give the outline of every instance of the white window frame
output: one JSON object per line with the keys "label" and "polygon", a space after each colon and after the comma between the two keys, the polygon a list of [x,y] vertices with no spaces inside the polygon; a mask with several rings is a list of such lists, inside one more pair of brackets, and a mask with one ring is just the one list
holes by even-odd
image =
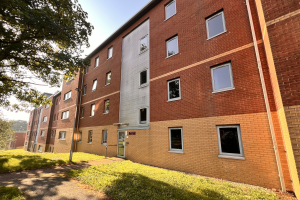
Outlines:
{"label": "white window frame", "polygon": [[71,98],[72,91],[70,91],[64,94],[64,101],[65,101]]}
{"label": "white window frame", "polygon": [[90,117],[93,117],[95,114],[95,104],[92,104],[91,106],[91,110]]}
{"label": "white window frame", "polygon": [[104,114],[108,114],[109,112],[109,107],[107,111],[106,109],[106,103],[108,100],[110,106],[110,100],[108,99],[104,101]]}
{"label": "white window frame", "polygon": [[[235,89],[234,84],[233,78],[232,69],[231,63],[227,63],[214,67],[212,67],[211,70],[212,83],[213,91],[212,93],[215,93],[222,92]],[[231,85],[230,87],[219,89],[217,90],[215,89],[214,76],[213,70],[227,66],[227,65],[229,66],[229,70]]]}
{"label": "white window frame", "polygon": [[[107,60],[113,57],[113,46],[112,46],[108,48],[108,56]],[[110,53],[110,49],[111,51],[111,56]]]}
{"label": "white window frame", "polygon": [[110,74],[111,76],[111,71],[107,73],[106,74],[106,82],[105,86],[106,86],[111,84],[111,78],[109,83],[107,82],[108,80],[108,75]]}
{"label": "white window frame", "polygon": [[[169,128],[169,152],[176,153],[183,153],[184,151],[183,136],[183,131],[182,127],[172,127],[174,128]],[[181,139],[182,149],[172,149],[171,146],[171,130],[177,130],[175,129],[180,129],[181,131]]]}
{"label": "white window frame", "polygon": [[87,85],[84,85],[83,94],[82,96],[86,95],[87,87]]}
{"label": "white window frame", "polygon": [[[142,125],[146,125],[148,121],[148,108],[147,107],[143,107],[139,109],[139,124]],[[141,121],[141,109],[146,109],[146,121]]]}
{"label": "white window frame", "polygon": [[[166,49],[167,57],[165,58],[168,58],[176,55],[179,54],[179,46],[178,35],[175,36],[171,38],[166,41]],[[178,52],[170,56],[168,54],[168,43],[173,40],[176,39],[177,39],[177,44]]]}
{"label": "white window frame", "polygon": [[[181,90],[180,77],[175,79],[170,80],[167,82],[168,92],[168,102],[172,101],[181,100]],[[169,89],[169,83],[174,81],[178,80],[179,80],[179,97],[171,99],[170,100]]]}
{"label": "white window frame", "polygon": [[[97,79],[95,79],[94,81],[93,79],[92,92],[96,91],[97,87]],[[95,84],[95,82],[96,82],[96,83]]]}
{"label": "white window frame", "polygon": [[[144,36],[140,39],[139,46],[139,50],[140,54],[144,53],[145,52],[149,49],[149,39],[148,34]],[[147,48],[143,50],[141,50],[141,41],[145,38],[147,38]]]}
{"label": "white window frame", "polygon": [[62,140],[66,140],[66,131],[60,131],[59,134],[59,138],[57,139]]}
{"label": "white window frame", "polygon": [[95,59],[95,67],[93,68],[97,68],[99,65],[99,57],[98,55]]}
{"label": "white window frame", "polygon": [[[177,11],[176,0],[175,0],[171,1],[165,5],[165,21],[169,19],[175,15],[176,13],[177,15]],[[175,4],[175,13],[168,18],[167,18],[166,14],[167,16],[167,7],[171,5],[174,1]]]}
{"label": "white window frame", "polygon": [[41,137],[44,137],[45,133],[45,130],[42,130],[41,133]]}
{"label": "white window frame", "polygon": [[67,111],[62,112],[61,118],[62,117],[61,119],[64,120],[69,118],[69,110]]}
{"label": "white window frame", "polygon": [[[102,145],[107,145],[107,130],[102,130]],[[106,134],[106,142],[104,142],[103,138],[104,140],[104,131]]]}
{"label": "white window frame", "polygon": [[[226,32],[227,32],[225,19],[224,12],[225,11],[221,11],[219,12],[207,19],[206,20],[207,37],[207,40],[209,40],[222,34]],[[209,32],[209,28],[208,24],[209,20],[210,20],[220,15],[221,15],[222,15],[222,18],[224,31],[218,34],[211,37],[210,38]]]}
{"label": "white window frame", "polygon": [[[143,69],[143,70],[139,72],[139,84],[140,88],[143,87],[147,86],[149,82],[148,77],[149,77],[148,73],[148,69],[146,68],[147,69]],[[146,77],[147,75],[146,79],[146,83],[142,84],[141,83],[141,73],[143,72],[146,71]]]}
{"label": "white window frame", "polygon": [[47,116],[44,116],[43,118],[43,122],[47,122]]}
{"label": "white window frame", "polygon": [[[91,138],[91,140],[93,140],[92,138],[93,138],[93,131],[92,130],[89,130],[89,132],[88,132],[88,144],[92,144],[92,141],[90,142],[90,138]],[[92,134],[92,137],[90,137],[90,134]]]}
{"label": "white window frame", "polygon": [[[228,125],[224,126],[217,126],[217,134],[218,142],[219,152],[219,156],[217,157],[229,158],[240,159],[244,159],[244,153],[242,141],[241,134],[240,125]],[[222,150],[221,145],[220,132],[220,128],[237,128],[238,136],[239,146],[240,150],[240,154],[228,153],[223,153]]]}

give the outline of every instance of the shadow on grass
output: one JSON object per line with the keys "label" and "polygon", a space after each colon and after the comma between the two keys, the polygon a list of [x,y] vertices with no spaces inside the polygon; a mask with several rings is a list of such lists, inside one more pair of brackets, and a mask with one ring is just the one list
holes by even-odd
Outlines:
{"label": "shadow on grass", "polygon": [[0,199],[3,200],[13,200],[11,199],[16,200],[23,199],[21,193],[17,187],[0,187]]}

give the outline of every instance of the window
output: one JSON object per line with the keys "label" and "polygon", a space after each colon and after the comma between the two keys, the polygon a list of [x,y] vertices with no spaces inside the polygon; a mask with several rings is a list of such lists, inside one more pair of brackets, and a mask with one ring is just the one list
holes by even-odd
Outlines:
{"label": "window", "polygon": [[92,104],[91,107],[91,116],[94,116],[95,112],[95,104]]}
{"label": "window", "polygon": [[82,140],[82,131],[80,131],[78,136],[79,136],[78,140],[79,144]]}
{"label": "window", "polygon": [[59,114],[58,112],[57,116],[57,120],[58,120]]}
{"label": "window", "polygon": [[110,47],[108,50],[108,59],[110,59],[113,55],[113,47]]}
{"label": "window", "polygon": [[165,6],[165,20],[169,19],[171,17],[176,14],[176,1],[174,0],[170,2],[166,5]]}
{"label": "window", "polygon": [[229,157],[231,156],[236,157],[236,156],[240,157],[244,157],[240,130],[240,126],[239,125],[235,125],[233,126],[217,126],[218,135],[219,153],[219,157],[225,156]]}
{"label": "window", "polygon": [[140,41],[140,53],[142,53],[148,50],[148,36],[143,37]]}
{"label": "window", "polygon": [[97,80],[96,78],[93,82],[92,91],[95,91],[97,87]]}
{"label": "window", "polygon": [[52,130],[51,137],[52,139],[54,136],[54,130]]}
{"label": "window", "polygon": [[70,91],[64,94],[64,100],[67,100],[71,98],[71,91]]}
{"label": "window", "polygon": [[47,116],[44,116],[43,118],[43,122],[47,122]]}
{"label": "window", "polygon": [[31,112],[30,116],[34,115],[33,114],[33,112]]}
{"label": "window", "polygon": [[225,20],[224,16],[224,12],[222,11],[211,17],[206,20],[207,31],[208,39],[210,39],[219,35],[225,32],[226,32]]}
{"label": "window", "polygon": [[181,99],[180,82],[180,78],[175,79],[170,81],[168,81],[168,101],[172,101]]}
{"label": "window", "polygon": [[61,119],[63,120],[64,119],[68,119],[69,117],[69,111],[64,111],[66,112],[62,112],[61,118],[62,117]]}
{"label": "window", "polygon": [[95,68],[99,66],[99,58],[98,56],[95,60]]}
{"label": "window", "polygon": [[177,54],[179,52],[178,47],[178,36],[176,36],[168,40],[167,41],[167,58]]}
{"label": "window", "polygon": [[228,63],[226,64],[212,68],[211,69],[212,78],[213,92],[218,92],[223,91],[230,90],[234,89],[233,78],[232,74],[231,65],[232,64]]}
{"label": "window", "polygon": [[147,121],[147,108],[144,108],[140,109],[140,124],[145,124]]}
{"label": "window", "polygon": [[111,72],[108,72],[106,75],[106,85],[109,85],[111,82]]}
{"label": "window", "polygon": [[84,84],[83,95],[86,95],[87,87],[87,85],[85,85]]}
{"label": "window", "polygon": [[84,107],[82,107],[81,110],[81,118],[84,118]]}
{"label": "window", "polygon": [[29,127],[31,124],[31,122],[29,122]]}
{"label": "window", "polygon": [[102,144],[105,145],[107,144],[107,130],[103,130],[102,133]]}
{"label": "window", "polygon": [[45,104],[45,109],[49,108],[49,104],[47,104],[46,106]]}
{"label": "window", "polygon": [[182,128],[169,128],[169,134],[170,148],[170,152],[177,152],[182,153],[183,151],[183,141],[182,132]]}
{"label": "window", "polygon": [[58,105],[58,98],[56,101],[56,105]]}
{"label": "window", "polygon": [[27,136],[29,136],[29,132],[27,132]]}
{"label": "window", "polygon": [[60,131],[59,134],[59,138],[57,139],[61,140],[65,140],[66,138],[66,131]]}
{"label": "window", "polygon": [[104,113],[109,113],[109,100],[106,100],[105,103]]}
{"label": "window", "polygon": [[41,132],[41,136],[43,137],[45,133],[45,131],[43,129]]}
{"label": "window", "polygon": [[89,68],[89,66],[86,66],[86,69],[85,74],[88,74]]}
{"label": "window", "polygon": [[42,152],[42,145],[39,145],[38,151],[41,152]]}
{"label": "window", "polygon": [[25,146],[27,146],[28,142],[25,142]]}
{"label": "window", "polygon": [[140,86],[142,86],[146,84],[147,84],[147,70],[143,70],[145,71],[140,72]]}
{"label": "window", "polygon": [[56,114],[54,114],[54,120],[53,121],[57,120],[56,119]]}
{"label": "window", "polygon": [[93,131],[89,131],[88,138],[88,143],[91,144],[92,142]]}

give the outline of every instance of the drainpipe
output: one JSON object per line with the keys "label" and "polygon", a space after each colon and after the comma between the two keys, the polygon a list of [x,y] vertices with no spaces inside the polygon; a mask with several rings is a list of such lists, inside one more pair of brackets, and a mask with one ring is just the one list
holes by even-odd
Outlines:
{"label": "drainpipe", "polygon": [[[79,122],[80,116],[81,106],[82,94],[83,93],[79,93],[81,94],[80,96],[79,105],[78,117],[77,122],[77,134],[76,138],[78,142],[78,137],[79,129],[78,131],[79,127]],[[81,92],[82,92],[83,83],[84,77],[84,69],[83,71],[82,77],[81,88]],[[75,144],[75,153],[77,150],[77,142]]]}
{"label": "drainpipe", "polygon": [[276,160],[278,169],[281,186],[281,190],[286,193],[286,189],[283,174],[280,160],[277,143],[275,135],[275,132],[273,124],[272,119],[269,102],[264,78],[262,68],[259,51],[254,27],[252,17],[249,1],[250,0],[246,0],[247,9],[248,13],[251,30],[252,34],[253,40],[256,56],[260,78],[262,86],[265,103],[266,107],[269,124],[272,138],[273,146],[275,153]]}

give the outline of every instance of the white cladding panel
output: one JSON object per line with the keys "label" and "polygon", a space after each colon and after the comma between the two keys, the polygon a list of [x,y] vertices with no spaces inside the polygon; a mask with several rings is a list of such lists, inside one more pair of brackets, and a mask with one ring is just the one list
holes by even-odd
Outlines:
{"label": "white cladding panel", "polygon": [[[149,55],[149,19],[139,26],[124,38],[123,37],[122,52],[122,58],[121,79],[120,102],[120,116],[119,123],[129,123],[129,127],[134,127],[138,126],[141,127],[145,126],[149,126],[150,112],[150,101],[149,68],[149,62],[150,64]],[[139,124],[139,112],[141,108],[147,108],[147,123],[143,125]],[[148,36],[148,50],[140,54],[140,41],[144,36]],[[140,72],[145,71],[143,70],[147,69],[147,86],[143,87],[140,87]]]}

